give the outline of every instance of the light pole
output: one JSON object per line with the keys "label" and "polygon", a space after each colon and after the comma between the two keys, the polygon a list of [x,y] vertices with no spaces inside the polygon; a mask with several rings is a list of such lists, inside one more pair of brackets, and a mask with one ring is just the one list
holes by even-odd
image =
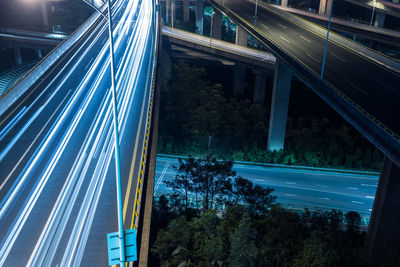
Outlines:
{"label": "light pole", "polygon": [[118,125],[118,120],[117,101],[115,71],[114,48],[114,42],[113,37],[112,26],[111,5],[110,0],[107,0],[108,10],[108,18],[96,7],[90,3],[82,0],[89,5],[97,11],[104,17],[108,20],[109,40],[110,55],[111,61],[110,60],[111,74],[111,81],[112,99],[113,113],[114,143],[115,141],[114,148],[116,179],[117,202],[118,224],[118,228],[120,251],[120,263],[121,267],[126,260],[125,253],[125,239],[123,223],[122,212],[122,193],[121,186],[120,163],[119,138]]}
{"label": "light pole", "polygon": [[175,7],[175,3],[173,0],[172,5],[172,28],[174,28],[174,17],[175,13],[174,12]]}
{"label": "light pole", "polygon": [[258,0],[256,0],[255,11],[254,16],[255,20],[257,18],[258,4]]}
{"label": "light pole", "polygon": [[321,74],[321,80],[323,80],[324,69],[326,60],[326,56],[328,43],[330,27],[331,23],[332,12],[333,0],[331,1],[330,12],[328,26],[327,31],[327,35],[325,45],[323,60]]}
{"label": "light pole", "polygon": [[213,24],[213,19],[215,12],[213,11],[211,15],[211,19],[210,34],[210,48],[211,46],[212,38]]}
{"label": "light pole", "polygon": [[370,22],[370,26],[372,26],[372,24],[374,16],[376,5],[376,0],[373,0],[374,3],[373,8],[373,9]]}

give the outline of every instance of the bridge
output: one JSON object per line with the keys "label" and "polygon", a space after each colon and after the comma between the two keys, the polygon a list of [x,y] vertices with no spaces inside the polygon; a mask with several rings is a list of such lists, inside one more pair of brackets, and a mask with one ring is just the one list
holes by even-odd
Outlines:
{"label": "bridge", "polygon": [[[107,259],[105,234],[117,230],[113,156],[113,145],[110,82],[110,56],[108,50],[107,21],[98,12],[47,56],[0,99],[0,166],[2,178],[0,188],[0,264],[31,265],[105,265]],[[254,16],[255,1],[210,0],[219,15],[224,13],[237,24],[236,46],[164,28],[163,33],[171,42],[223,58],[275,71],[268,149],[281,149],[284,145],[286,118],[291,78],[295,76],[306,84],[382,151],[386,156],[375,199],[369,233],[370,245],[385,242],[398,246],[398,230],[389,226],[400,220],[390,211],[400,203],[397,193],[400,185],[397,177],[400,159],[400,127],[396,118],[400,76],[398,63],[372,51],[333,34],[329,43],[325,75],[320,79],[325,30],[269,5],[260,3],[256,20]],[[151,205],[155,156],[150,144],[156,144],[157,123],[152,123],[156,118],[155,90],[157,57],[160,31],[159,18],[155,2],[148,0],[135,1],[115,0],[113,6],[115,49],[121,153],[124,223],[125,229],[143,227],[142,232],[148,234],[151,214],[142,207],[143,200]],[[247,47],[248,33],[257,38],[270,52],[257,52]],[[197,13],[204,12],[202,0],[197,0]]]}

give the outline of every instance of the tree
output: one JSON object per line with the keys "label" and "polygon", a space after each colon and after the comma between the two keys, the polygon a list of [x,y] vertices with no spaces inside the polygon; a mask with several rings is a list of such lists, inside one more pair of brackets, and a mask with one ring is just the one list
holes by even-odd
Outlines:
{"label": "tree", "polygon": [[230,180],[236,173],[232,170],[233,162],[223,160],[219,162],[209,154],[206,158],[198,160],[199,166],[195,171],[193,175],[194,188],[195,192],[200,194],[203,204],[203,209],[206,210],[212,209],[215,201],[216,203],[220,204],[225,200],[231,190],[231,184]]}
{"label": "tree", "polygon": [[360,231],[361,218],[360,214],[354,211],[349,211],[351,212],[346,213],[345,217],[347,222],[347,231],[350,232],[359,233]]}
{"label": "tree", "polygon": [[255,185],[251,190],[245,199],[247,205],[249,210],[252,215],[261,215],[266,214],[268,210],[275,201],[276,200],[276,196],[272,196],[271,194],[274,190],[275,189],[269,188],[270,187],[264,188],[258,185]]}
{"label": "tree", "polygon": [[253,188],[253,184],[251,181],[240,176],[237,176],[234,181],[232,190],[233,202],[234,206],[245,203],[251,193]]}
{"label": "tree", "polygon": [[231,249],[229,258],[230,262],[230,266],[239,267],[249,267],[256,266],[257,262],[258,250],[255,243],[256,231],[252,227],[252,223],[249,215],[245,214],[240,222],[235,234],[231,236]]}
{"label": "tree", "polygon": [[305,266],[314,267],[327,266],[325,267],[332,266],[338,266],[339,260],[334,248],[327,242],[323,240],[321,232],[316,231],[312,233],[312,236],[304,242],[304,246],[298,258],[295,259],[293,265],[295,267],[301,267]]}
{"label": "tree", "polygon": [[220,220],[217,215],[213,212],[206,212],[202,213],[200,217],[193,220],[192,224],[194,244],[193,251],[196,258],[197,266],[211,266],[219,261],[224,261],[225,257],[224,248],[222,238],[222,228],[220,225]]}
{"label": "tree", "polygon": [[182,216],[178,218],[171,221],[166,229],[163,229],[158,232],[156,240],[151,250],[153,254],[154,254],[159,258],[161,265],[167,265],[169,264],[175,266],[179,265],[180,263],[189,261],[191,257],[190,251],[191,251],[190,245],[191,243],[191,231],[190,224],[186,221],[185,217]]}
{"label": "tree", "polygon": [[198,166],[198,161],[193,158],[194,157],[190,157],[186,160],[182,159],[179,159],[179,167],[173,166],[176,171],[176,175],[170,180],[165,181],[165,184],[170,187],[172,187],[177,195],[182,197],[184,201],[185,207],[186,212],[188,208],[188,197],[189,193],[193,191],[193,177],[194,171]]}

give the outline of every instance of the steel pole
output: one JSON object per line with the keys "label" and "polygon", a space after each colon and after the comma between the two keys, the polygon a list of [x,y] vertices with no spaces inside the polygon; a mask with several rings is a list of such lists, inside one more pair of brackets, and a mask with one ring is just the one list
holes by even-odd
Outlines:
{"label": "steel pole", "polygon": [[214,13],[213,11],[211,15],[211,19],[210,34],[210,48],[211,46],[212,38],[213,24],[213,19]]}
{"label": "steel pole", "polygon": [[125,262],[125,246],[124,231],[122,213],[122,194],[121,187],[120,164],[119,137],[118,128],[118,120],[117,101],[115,77],[114,52],[113,34],[112,29],[112,24],[111,7],[110,0],[108,0],[109,34],[110,41],[111,75],[112,102],[113,108],[114,141],[115,141],[114,147],[115,157],[116,180],[117,200],[118,221],[118,225],[120,244],[120,262],[121,267],[123,266],[123,262]]}
{"label": "steel pole", "polygon": [[322,66],[321,75],[321,81],[323,78],[324,70],[326,59],[327,48],[328,44],[329,34],[331,22],[332,12],[333,0],[332,0],[330,8],[330,13],[328,25],[327,31],[327,35],[325,44],[325,48],[324,53]]}
{"label": "steel pole", "polygon": [[255,11],[254,18],[257,18],[258,6],[258,0],[256,0]]}
{"label": "steel pole", "polygon": [[374,1],[374,4],[372,13],[370,22],[370,26],[372,26],[373,18],[374,18],[374,14],[376,6],[376,1]]}
{"label": "steel pole", "polygon": [[173,1],[172,6],[172,28],[174,28],[174,17],[175,13],[174,12],[175,4]]}

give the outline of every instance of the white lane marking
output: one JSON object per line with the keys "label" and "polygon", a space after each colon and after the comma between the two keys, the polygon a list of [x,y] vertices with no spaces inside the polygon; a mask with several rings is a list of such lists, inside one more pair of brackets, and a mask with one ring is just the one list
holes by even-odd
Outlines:
{"label": "white lane marking", "polygon": [[91,65],[94,59],[93,57],[89,62],[85,68],[86,71]]}
{"label": "white lane marking", "polygon": [[365,95],[366,95],[368,94],[359,87],[350,81],[346,79],[347,84],[348,83],[355,88],[361,92]]}
{"label": "white lane marking", "polygon": [[372,196],[366,195],[368,196],[364,196],[369,199],[374,199],[376,197]]}
{"label": "white lane marking", "polygon": [[287,184],[296,184],[296,182],[284,182]]}
{"label": "white lane marking", "polygon": [[362,186],[371,187],[375,187],[378,185],[376,184],[360,184]]}
{"label": "white lane marking", "polygon": [[317,184],[316,186],[321,187],[325,187],[326,189],[327,185],[325,185]]}
{"label": "white lane marking", "polygon": [[255,181],[260,182],[264,182],[264,180],[260,179],[255,179]]}
{"label": "white lane marking", "polygon": [[383,82],[379,80],[375,79],[376,83],[377,82],[386,88],[390,90],[396,94],[399,94],[399,92],[387,85]]}
{"label": "white lane marking", "polygon": [[290,43],[290,41],[282,36],[279,37],[281,38],[288,43]]}
{"label": "white lane marking", "polygon": [[364,204],[364,202],[356,201],[351,201],[352,203],[359,204]]}
{"label": "white lane marking", "polygon": [[278,24],[278,25],[285,29],[287,29],[287,27],[279,23]]}
{"label": "white lane marking", "polygon": [[165,189],[169,190],[173,190],[173,188],[172,187],[168,187]]}
{"label": "white lane marking", "polygon": [[307,38],[301,35],[299,35],[300,38],[310,43],[311,43],[311,40],[307,39]]}
{"label": "white lane marking", "polygon": [[352,187],[347,187],[347,189],[354,190],[358,190],[358,188]]}
{"label": "white lane marking", "polygon": [[329,200],[330,200],[330,198],[324,197],[318,197],[318,199]]}
{"label": "white lane marking", "polygon": [[293,197],[297,195],[294,194],[284,194],[287,196]]}
{"label": "white lane marking", "polygon": [[344,63],[348,62],[347,61],[333,53],[330,53],[330,55],[338,59]]}
{"label": "white lane marking", "polygon": [[319,63],[320,63],[320,61],[313,57],[313,56],[306,52],[305,54],[309,57],[313,59],[315,61]]}
{"label": "white lane marking", "polygon": [[369,207],[369,211],[372,211],[371,207],[370,209]]}
{"label": "white lane marking", "polygon": [[263,24],[260,25],[268,30],[271,29],[269,27]]}

